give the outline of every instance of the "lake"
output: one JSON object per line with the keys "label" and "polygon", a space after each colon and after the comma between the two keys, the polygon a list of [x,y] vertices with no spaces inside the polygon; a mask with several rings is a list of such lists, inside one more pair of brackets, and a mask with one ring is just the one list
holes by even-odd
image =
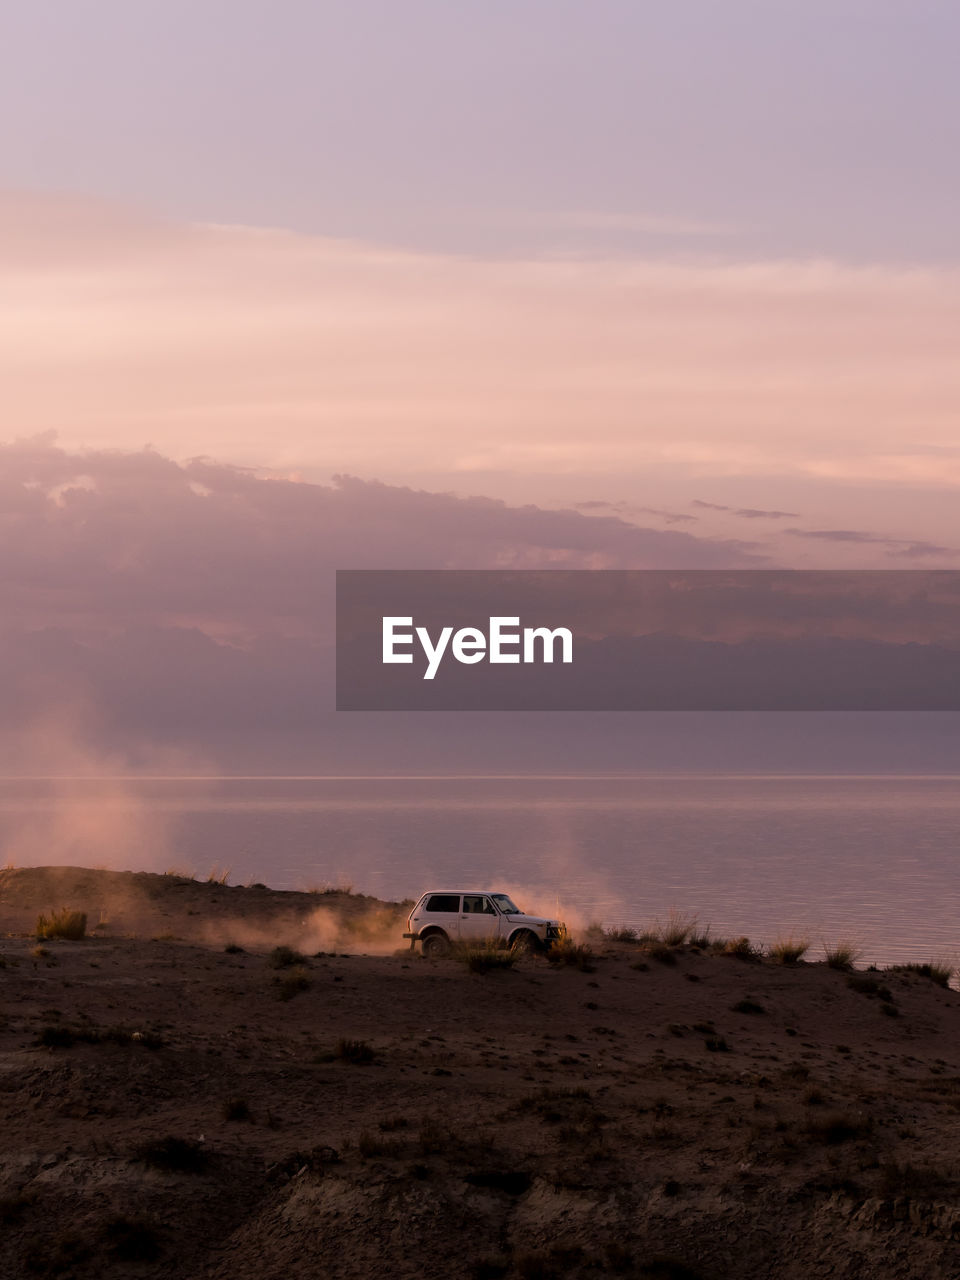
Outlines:
{"label": "lake", "polygon": [[20,866],[53,863],[159,870],[175,866],[206,876],[212,867],[229,868],[231,884],[256,880],[287,888],[349,884],[357,891],[388,898],[416,897],[426,887],[506,887],[525,907],[563,914],[568,921],[644,926],[676,909],[696,916],[716,934],[745,934],[762,942],[790,934],[810,937],[813,958],[824,941],[852,940],[863,949],[865,963],[957,958],[960,947],[958,860],[960,849],[960,779],[940,776],[870,777],[644,775],[639,777],[276,778],[0,781],[0,861]]}

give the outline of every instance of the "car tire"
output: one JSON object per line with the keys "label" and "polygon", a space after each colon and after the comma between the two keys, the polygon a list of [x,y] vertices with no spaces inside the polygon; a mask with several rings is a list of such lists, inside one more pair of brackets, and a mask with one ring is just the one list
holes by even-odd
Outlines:
{"label": "car tire", "polygon": [[535,934],[529,930],[520,930],[512,937],[510,945],[512,950],[518,954],[531,954],[539,950],[539,941]]}
{"label": "car tire", "polygon": [[434,959],[442,957],[448,954],[450,950],[450,943],[446,935],[440,932],[428,934],[422,941],[421,948],[423,956]]}

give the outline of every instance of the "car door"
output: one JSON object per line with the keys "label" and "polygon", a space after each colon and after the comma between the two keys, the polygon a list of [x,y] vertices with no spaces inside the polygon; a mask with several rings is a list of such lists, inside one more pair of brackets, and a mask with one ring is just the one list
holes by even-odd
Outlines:
{"label": "car door", "polygon": [[463,894],[460,916],[460,939],[469,942],[481,942],[498,936],[499,915],[489,898],[481,894]]}

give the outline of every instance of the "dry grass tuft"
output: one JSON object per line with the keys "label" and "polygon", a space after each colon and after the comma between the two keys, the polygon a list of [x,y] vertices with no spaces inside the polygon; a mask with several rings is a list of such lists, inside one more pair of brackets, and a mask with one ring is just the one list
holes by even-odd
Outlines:
{"label": "dry grass tuft", "polygon": [[793,965],[797,963],[809,948],[809,941],[805,938],[795,939],[792,935],[784,939],[779,937],[770,948],[770,958],[776,963],[783,965]]}
{"label": "dry grass tuft", "polygon": [[660,941],[670,947],[679,947],[685,944],[695,933],[698,922],[698,916],[685,914],[671,908],[665,922],[657,922],[657,935]]}
{"label": "dry grass tuft", "polygon": [[53,939],[80,940],[86,936],[87,914],[66,908],[51,912],[49,917],[43,914],[38,915],[35,932],[38,939]]}
{"label": "dry grass tuft", "polygon": [[284,972],[274,978],[276,997],[282,1001],[288,1001],[310,988],[311,982],[305,971],[302,967],[295,967]]}
{"label": "dry grass tuft", "polygon": [[824,944],[825,963],[832,969],[847,972],[853,969],[856,963],[862,957],[862,950],[849,941],[841,941],[831,948]]}
{"label": "dry grass tuft", "polygon": [[371,1045],[366,1041],[355,1039],[340,1038],[337,1042],[334,1053],[337,1059],[356,1065],[363,1065],[368,1064],[374,1060],[375,1052]]}
{"label": "dry grass tuft", "polygon": [[171,1135],[159,1140],[143,1143],[136,1149],[135,1156],[141,1161],[155,1168],[169,1172],[198,1173],[204,1172],[209,1163],[209,1154],[203,1146],[196,1142]]}
{"label": "dry grass tuft", "polygon": [[471,973],[484,974],[492,970],[511,970],[519,957],[516,950],[500,946],[494,941],[489,942],[460,948],[457,954]]}
{"label": "dry grass tuft", "polygon": [[933,961],[928,963],[908,963],[891,966],[888,971],[894,973],[913,973],[926,978],[945,988],[949,987],[950,981],[955,972],[954,967],[944,962]]}
{"label": "dry grass tuft", "polygon": [[231,869],[222,867],[218,864],[214,864],[208,874],[206,878],[207,883],[225,886],[228,881]]}
{"label": "dry grass tuft", "polygon": [[751,962],[759,962],[763,956],[763,950],[762,945],[754,944],[745,936],[732,939],[716,939],[711,942],[710,948],[712,952]]}
{"label": "dry grass tuft", "polygon": [[281,945],[276,947],[269,953],[268,960],[270,967],[280,969],[295,966],[304,966],[307,962],[307,958],[300,952],[286,945]]}
{"label": "dry grass tuft", "polygon": [[564,937],[553,942],[548,949],[547,957],[551,964],[557,966],[569,966],[578,968],[581,972],[594,972],[594,953],[589,945],[584,943],[575,943],[570,937]]}

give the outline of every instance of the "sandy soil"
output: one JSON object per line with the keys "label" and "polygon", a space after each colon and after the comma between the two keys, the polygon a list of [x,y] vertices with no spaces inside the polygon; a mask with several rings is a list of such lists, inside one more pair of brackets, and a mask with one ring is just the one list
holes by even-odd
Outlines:
{"label": "sandy soil", "polygon": [[[657,1277],[674,1280],[956,1277],[960,1272],[960,995],[914,974],[849,975],[814,963],[789,968],[681,948],[659,958],[633,945],[601,945],[585,970],[531,956],[509,970],[473,974],[461,960],[427,961],[398,949],[400,911],[370,899],[221,887],[153,875],[42,869],[0,873],[0,1276],[294,1279],[301,1277]],[[87,910],[98,929],[83,941],[35,943],[36,914],[65,904]],[[319,941],[305,963],[274,968],[269,950]]]}

